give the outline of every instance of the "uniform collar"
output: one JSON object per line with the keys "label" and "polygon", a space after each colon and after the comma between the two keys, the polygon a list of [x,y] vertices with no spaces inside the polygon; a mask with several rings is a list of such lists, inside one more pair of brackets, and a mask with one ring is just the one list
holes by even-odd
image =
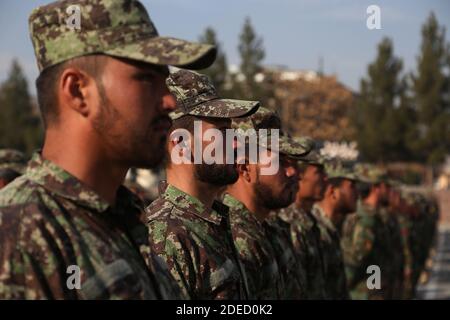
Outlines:
{"label": "uniform collar", "polygon": [[317,220],[322,222],[327,228],[335,232],[337,232],[336,228],[333,223],[325,213],[325,212],[321,206],[319,204],[315,203],[313,206],[312,210],[311,210],[313,215],[314,215]]}
{"label": "uniform collar", "polygon": [[373,207],[366,204],[360,199],[357,204],[357,214],[360,215],[367,215],[372,216],[376,214],[377,210],[377,209]]}
{"label": "uniform collar", "polygon": [[186,210],[202,219],[215,224],[219,225],[224,217],[228,215],[229,207],[215,200],[211,208],[207,208],[200,200],[193,196],[188,194],[172,185],[169,184],[165,181],[161,181],[159,189],[161,193],[160,196],[173,204],[178,208]]}
{"label": "uniform collar", "polygon": [[[74,202],[78,205],[97,212],[106,212],[111,206],[108,202],[78,179],[51,161],[43,158],[39,151],[33,154],[32,158],[29,162],[25,175],[27,178],[40,185],[47,190],[62,197],[70,200]],[[121,211],[122,207],[130,209],[132,206],[137,208],[142,209],[142,205],[136,196],[133,195],[127,188],[120,186],[117,192],[116,203],[114,206],[114,211]]]}
{"label": "uniform collar", "polygon": [[260,222],[252,212],[240,201],[234,197],[229,194],[225,194],[223,198],[223,203],[229,207],[230,211],[230,215],[237,215],[239,219],[243,219],[247,221],[252,221],[250,222],[260,224]]}

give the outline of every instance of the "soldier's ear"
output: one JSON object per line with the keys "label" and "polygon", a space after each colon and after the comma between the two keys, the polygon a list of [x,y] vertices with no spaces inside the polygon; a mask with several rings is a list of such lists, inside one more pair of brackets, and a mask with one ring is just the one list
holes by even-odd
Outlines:
{"label": "soldier's ear", "polygon": [[185,163],[189,163],[192,159],[191,142],[191,136],[189,132],[185,129],[175,129],[170,135],[168,142],[168,153],[171,158],[171,162],[177,164]]}
{"label": "soldier's ear", "polygon": [[239,163],[241,164],[237,164],[237,170],[239,174],[239,176],[242,176],[245,181],[250,182],[251,180],[250,175],[250,171],[249,164],[245,163]]}
{"label": "soldier's ear", "polygon": [[330,184],[327,186],[327,190],[329,187],[329,191],[331,195],[334,200],[338,199],[339,195],[340,195],[340,191],[339,188],[336,187]]}
{"label": "soldier's ear", "polygon": [[92,110],[93,103],[88,103],[98,98],[98,91],[94,80],[87,74],[83,71],[76,68],[67,68],[62,72],[58,86],[58,90],[62,105],[68,107],[82,116],[87,117],[93,113]]}

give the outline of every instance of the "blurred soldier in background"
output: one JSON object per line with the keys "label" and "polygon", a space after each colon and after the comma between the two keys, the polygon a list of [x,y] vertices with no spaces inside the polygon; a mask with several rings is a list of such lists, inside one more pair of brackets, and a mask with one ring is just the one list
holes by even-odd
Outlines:
{"label": "blurred soldier in background", "polygon": [[26,160],[25,155],[21,152],[17,150],[9,149],[0,149],[0,190],[7,185],[15,179],[24,173],[26,166]]}
{"label": "blurred soldier in background", "polygon": [[294,203],[288,207],[279,211],[279,216],[284,222],[289,224],[291,240],[294,250],[296,258],[299,262],[301,269],[304,273],[302,280],[305,288],[305,299],[324,299],[328,298],[325,283],[325,273],[323,257],[320,244],[321,236],[317,221],[311,212],[314,202],[322,200],[325,188],[325,183],[326,177],[323,164],[323,158],[315,148],[315,144],[313,140],[306,138],[297,140],[305,145],[309,145],[312,150],[303,160],[298,162],[298,180],[299,190],[296,195]]}
{"label": "blurred soldier in background", "polygon": [[389,188],[388,205],[381,208],[382,219],[389,229],[388,237],[389,245],[389,258],[391,262],[391,267],[389,276],[391,284],[390,290],[387,294],[387,299],[403,299],[403,296],[405,281],[404,277],[407,258],[408,253],[404,246],[407,245],[407,239],[404,239],[403,233],[407,233],[408,231],[404,229],[400,220],[402,219],[401,206],[402,199],[399,189],[398,191],[399,185],[396,181],[390,180],[389,183]]}
{"label": "blurred soldier in background", "polygon": [[[386,290],[389,285],[388,278],[385,273],[388,268],[389,261],[387,259],[388,245],[387,241],[388,237],[387,232],[379,213],[380,206],[385,204],[388,199],[388,190],[384,180],[386,177],[384,171],[372,165],[366,164],[358,164],[355,168],[358,178],[363,182],[363,187],[360,191],[361,197],[358,203],[356,213],[349,215],[344,222],[342,234],[341,244],[344,256],[348,286],[352,299],[384,299],[386,296]],[[367,284],[367,280],[370,274],[367,273],[367,268],[372,265],[380,268],[381,272],[381,287],[369,288]]]}
{"label": "blurred soldier in background", "polygon": [[338,231],[338,227],[347,214],[354,212],[356,208],[357,197],[356,182],[356,176],[350,168],[344,166],[342,162],[337,159],[333,159],[325,161],[325,169],[327,177],[326,186],[323,199],[315,203],[312,209],[312,213],[317,221],[321,236],[320,245],[324,263],[325,281],[325,290],[329,299],[349,299],[349,293],[347,287],[343,257],[340,245],[340,235]]}
{"label": "blurred soldier in background", "polygon": [[425,269],[425,264],[430,252],[436,230],[437,216],[437,206],[434,201],[424,195],[417,192],[409,192],[406,194],[409,204],[409,243],[412,260],[411,277],[411,290],[410,295],[414,297],[416,288],[418,284],[420,276]]}

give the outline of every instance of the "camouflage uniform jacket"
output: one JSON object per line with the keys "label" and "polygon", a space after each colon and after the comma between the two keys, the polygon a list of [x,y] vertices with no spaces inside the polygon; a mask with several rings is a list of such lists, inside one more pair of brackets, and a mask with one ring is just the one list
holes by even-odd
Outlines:
{"label": "camouflage uniform jacket", "polygon": [[367,285],[367,279],[371,275],[367,273],[367,268],[372,265],[380,266],[381,276],[381,282],[386,281],[383,277],[383,272],[386,262],[386,249],[384,228],[380,216],[375,209],[370,207],[359,201],[357,207],[357,212],[348,216],[344,222],[341,243],[341,247],[343,251],[348,286],[352,299],[381,299],[385,298],[384,285],[382,282],[380,289],[369,289]]}
{"label": "camouflage uniform jacket", "polygon": [[274,250],[270,242],[263,223],[258,220],[241,202],[230,195],[226,194],[223,201],[230,209],[230,222],[234,242],[247,277],[250,296],[251,299],[277,299],[280,285],[280,276]]}
{"label": "camouflage uniform jacket", "polygon": [[274,250],[281,278],[281,282],[279,286],[280,290],[278,295],[279,299],[305,299],[305,287],[306,275],[295,255],[293,246],[291,240],[290,229],[290,225],[281,218],[277,212],[272,212],[268,219],[264,223],[269,240]]}
{"label": "camouflage uniform jacket", "polygon": [[[37,152],[28,165],[27,172],[0,192],[0,299],[138,299],[177,298],[175,282],[166,269],[164,274],[164,265],[149,257],[148,233],[145,224],[140,221],[140,216],[143,210],[137,198],[123,186],[119,188],[115,205],[111,206],[76,178],[50,161],[43,159]],[[81,288],[78,290],[69,285],[77,283],[69,278],[74,273],[69,266],[79,266]]]}
{"label": "camouflage uniform jacket", "polygon": [[164,185],[163,182],[160,186],[160,196],[147,209],[147,219],[150,237],[150,242],[155,253],[159,255],[168,264],[169,269],[181,288],[183,293],[191,299],[245,299],[247,295],[245,284],[246,279],[239,264],[238,257],[232,238],[228,214],[228,207],[219,202],[215,201],[212,208],[206,208],[202,202],[171,185]]}
{"label": "camouflage uniform jacket", "polygon": [[398,299],[402,297],[402,292],[404,265],[404,258],[400,225],[396,216],[397,213],[392,211],[389,207],[382,207],[379,211],[384,227],[386,247],[386,263],[384,273],[387,289],[385,292],[385,299]]}
{"label": "camouflage uniform jacket", "polygon": [[345,271],[342,252],[340,245],[340,236],[334,224],[325,213],[321,206],[316,203],[312,209],[312,215],[316,218],[321,238],[320,244],[323,257],[325,274],[325,282],[327,298],[332,299],[349,299],[349,293],[347,288]]}
{"label": "camouflage uniform jacket", "polygon": [[412,285],[412,281],[413,259],[410,246],[410,235],[411,223],[410,218],[403,214],[399,214],[397,217],[398,222],[400,227],[402,244],[402,250],[404,259],[403,272],[402,293],[401,298],[406,299],[413,299]]}
{"label": "camouflage uniform jacket", "polygon": [[302,270],[304,270],[304,281],[307,299],[326,299],[327,297],[325,290],[325,272],[323,258],[320,246],[320,231],[318,228],[316,219],[308,212],[300,208],[299,209],[295,203],[290,206],[280,211],[280,217],[285,221],[290,224],[291,239],[296,257],[300,263]]}

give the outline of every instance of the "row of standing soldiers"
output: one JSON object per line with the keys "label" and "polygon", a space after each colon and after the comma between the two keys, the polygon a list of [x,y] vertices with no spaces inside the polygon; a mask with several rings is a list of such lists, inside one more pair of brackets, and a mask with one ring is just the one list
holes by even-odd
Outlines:
{"label": "row of standing soldiers", "polygon": [[[397,182],[389,178],[384,169],[373,165],[349,163],[321,156],[312,139],[303,137],[290,140],[293,145],[296,143],[311,151],[296,163],[300,178],[294,203],[285,208],[274,210],[263,220],[254,219],[244,204],[227,192],[221,199],[230,209],[230,229],[239,260],[240,270],[246,278],[239,296],[228,293],[214,292],[209,285],[206,293],[196,284],[185,284],[186,271],[175,271],[172,276],[182,283],[180,297],[200,298],[300,299],[414,299],[416,287],[434,242],[439,211],[435,198],[416,192],[409,192]],[[0,150],[0,186],[3,187],[23,173],[25,166],[25,158],[20,152],[13,150]],[[158,218],[158,208],[153,218],[149,218],[149,227],[154,233],[154,250],[172,266],[178,254],[168,255],[167,237],[164,248],[159,246],[160,229],[169,224]],[[194,197],[166,184],[164,194],[170,196],[170,188],[176,199],[177,207],[196,202]],[[254,123],[262,123],[271,118],[278,121],[276,113],[262,107],[251,117]],[[354,193],[339,204],[331,200],[344,185],[345,181],[349,182]],[[370,286],[368,280],[371,275],[370,266],[380,267],[378,285]],[[196,266],[191,260],[189,268],[204,268],[203,262]],[[319,176],[318,180],[310,179],[313,173]],[[241,120],[236,127],[241,127],[246,122]],[[159,206],[157,199],[150,208]],[[179,257],[181,266],[187,261]]]}
{"label": "row of standing soldiers", "polygon": [[[286,299],[411,298],[433,242],[438,212],[435,202],[416,194],[404,194],[378,167],[361,164],[352,166],[336,159],[324,159],[313,140],[306,137],[293,138],[283,133],[280,118],[257,101],[223,99],[207,76],[185,69],[202,70],[212,65],[218,52],[214,46],[160,36],[145,7],[138,0],[63,0],[36,8],[29,17],[29,28],[38,67],[37,94],[45,131],[44,147],[34,154],[21,175],[11,167],[22,161],[16,152],[3,152],[4,163],[0,176],[0,201],[0,299]],[[163,164],[167,180],[160,184],[160,195],[148,206],[121,183],[130,167],[157,168]],[[250,153],[240,151],[255,148],[262,152],[255,157]],[[71,24],[79,13],[79,29]],[[182,68],[170,73],[168,65]],[[197,153],[208,158],[195,161]],[[243,135],[230,136],[229,129]],[[66,16],[76,6],[73,16]]]}

